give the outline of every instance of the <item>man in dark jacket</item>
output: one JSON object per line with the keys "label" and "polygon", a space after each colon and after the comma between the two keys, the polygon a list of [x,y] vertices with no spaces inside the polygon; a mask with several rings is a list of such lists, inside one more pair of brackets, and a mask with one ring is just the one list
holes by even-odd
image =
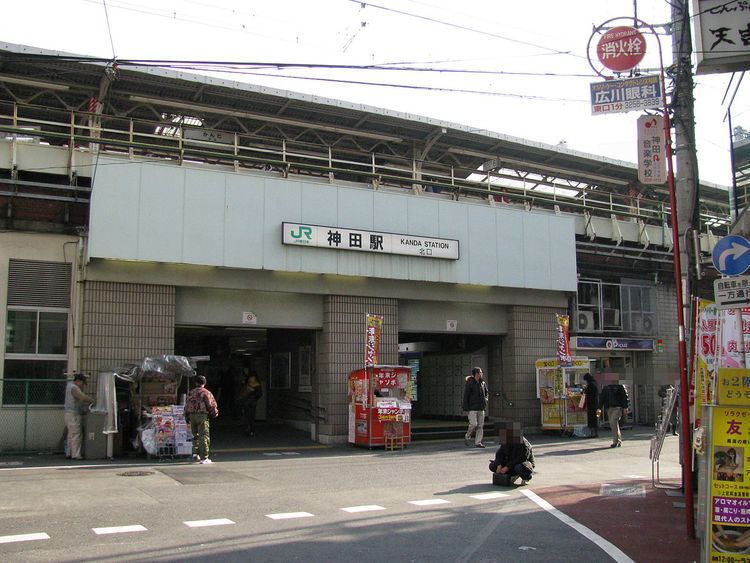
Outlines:
{"label": "man in dark jacket", "polygon": [[483,379],[483,373],[482,369],[478,367],[473,367],[471,376],[467,376],[464,391],[462,405],[463,410],[468,412],[469,425],[465,437],[466,446],[471,445],[471,437],[474,432],[474,446],[480,448],[486,448],[482,441],[483,435],[483,428],[485,416],[485,409],[487,405],[489,394],[486,384]]}
{"label": "man in dark jacket", "polygon": [[531,444],[523,437],[520,423],[498,423],[498,437],[501,444],[496,453],[494,460],[490,460],[489,468],[493,475],[493,484],[507,486],[514,484],[520,476],[523,486],[531,479],[535,463]]}
{"label": "man in dark jacket", "polygon": [[607,416],[613,436],[613,442],[610,447],[612,448],[621,446],[622,439],[620,427],[620,422],[622,418],[626,416],[629,411],[629,398],[626,388],[621,384],[609,384],[602,391],[599,402],[599,409],[605,411]]}

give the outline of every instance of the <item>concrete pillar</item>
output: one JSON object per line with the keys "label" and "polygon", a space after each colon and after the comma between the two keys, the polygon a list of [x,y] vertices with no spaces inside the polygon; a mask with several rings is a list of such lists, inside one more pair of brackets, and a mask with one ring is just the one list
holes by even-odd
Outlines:
{"label": "concrete pillar", "polygon": [[318,386],[313,390],[320,415],[316,435],[320,443],[346,443],[348,427],[347,379],[351,371],[364,367],[366,317],[367,313],[382,315],[384,320],[380,344],[379,363],[385,365],[398,363],[398,304],[396,299],[333,295],[325,297],[323,326],[318,357]]}

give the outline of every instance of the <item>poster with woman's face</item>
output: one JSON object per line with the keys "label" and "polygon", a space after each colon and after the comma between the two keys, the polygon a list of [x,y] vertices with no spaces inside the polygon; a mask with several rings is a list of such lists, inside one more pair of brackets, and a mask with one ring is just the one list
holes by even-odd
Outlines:
{"label": "poster with woman's face", "polygon": [[720,481],[743,482],[743,471],[744,447],[714,446],[714,480]]}

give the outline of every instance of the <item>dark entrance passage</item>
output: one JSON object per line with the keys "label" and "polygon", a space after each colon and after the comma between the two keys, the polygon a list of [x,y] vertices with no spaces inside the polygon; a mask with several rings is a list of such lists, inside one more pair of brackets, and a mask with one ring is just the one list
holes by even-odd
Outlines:
{"label": "dark entrance passage", "polygon": [[[412,401],[412,429],[413,439],[461,438],[466,430],[467,418],[461,407],[466,378],[475,366],[481,367],[486,374],[490,373],[490,354],[492,347],[498,343],[500,337],[493,335],[399,333],[399,363],[411,367],[417,378],[416,400]],[[484,428],[491,432],[491,424],[487,423]]]}
{"label": "dark entrance passage", "polygon": [[[216,398],[219,409],[219,417],[211,423],[212,450],[237,452],[249,449],[299,445],[309,433],[315,333],[311,330],[249,328],[232,326],[176,326],[175,331],[175,353],[188,356],[205,356],[210,359],[198,362],[197,372],[207,378],[207,386]],[[257,377],[262,387],[262,396],[257,402],[252,436],[248,431],[248,404],[243,398],[246,382],[251,373]]]}

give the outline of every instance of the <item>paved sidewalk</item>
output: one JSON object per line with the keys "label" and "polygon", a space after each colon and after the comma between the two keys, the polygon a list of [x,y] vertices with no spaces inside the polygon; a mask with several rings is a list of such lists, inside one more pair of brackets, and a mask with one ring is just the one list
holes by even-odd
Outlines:
{"label": "paved sidewalk", "polygon": [[539,489],[534,492],[562,512],[610,542],[636,562],[647,562],[658,561],[662,563],[698,561],[700,548],[698,539],[688,539],[683,495],[680,489],[674,492],[680,496],[669,496],[666,489],[654,488],[649,480],[601,484],[585,484]]}

